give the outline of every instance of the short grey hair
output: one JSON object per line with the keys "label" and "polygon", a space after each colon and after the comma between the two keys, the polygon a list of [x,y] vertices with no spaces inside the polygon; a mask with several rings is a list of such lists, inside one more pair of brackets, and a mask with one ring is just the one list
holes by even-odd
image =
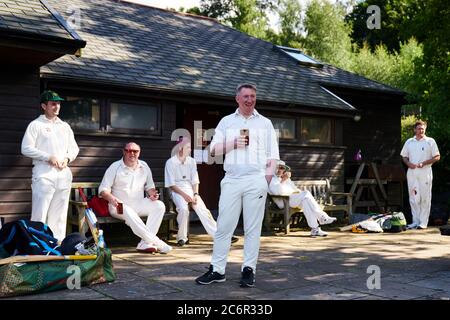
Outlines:
{"label": "short grey hair", "polygon": [[256,92],[257,91],[256,86],[255,84],[249,83],[242,83],[238,85],[236,89],[236,95],[239,95],[240,92],[243,88],[252,89]]}
{"label": "short grey hair", "polygon": [[131,141],[127,143],[126,143],[124,147],[125,149],[128,145],[133,144],[139,147],[139,149],[141,149],[140,145],[135,142]]}

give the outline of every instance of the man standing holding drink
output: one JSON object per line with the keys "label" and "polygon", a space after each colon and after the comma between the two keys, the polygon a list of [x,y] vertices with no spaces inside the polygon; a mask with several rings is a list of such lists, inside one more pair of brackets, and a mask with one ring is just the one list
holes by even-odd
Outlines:
{"label": "man standing holding drink", "polygon": [[210,148],[212,156],[225,155],[224,168],[226,172],[225,176],[221,183],[221,193],[219,203],[219,214],[217,222],[217,230],[214,240],[213,252],[209,271],[196,279],[196,283],[204,285],[225,281],[225,270],[233,233],[238,223],[241,211],[243,211],[244,231],[244,259],[241,269],[240,287],[253,287],[257,261],[259,253],[260,238],[268,187],[274,173],[279,155],[278,143],[275,130],[270,120],[260,114],[255,110],[256,100],[256,86],[247,83],[237,86],[236,101],[239,107],[234,113],[223,118],[217,126]]}

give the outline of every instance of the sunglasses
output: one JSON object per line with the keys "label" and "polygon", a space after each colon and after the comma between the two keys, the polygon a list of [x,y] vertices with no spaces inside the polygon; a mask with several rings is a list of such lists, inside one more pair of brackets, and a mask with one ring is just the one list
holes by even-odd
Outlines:
{"label": "sunglasses", "polygon": [[136,154],[140,152],[140,150],[128,149],[124,149],[124,151],[128,153],[132,153]]}

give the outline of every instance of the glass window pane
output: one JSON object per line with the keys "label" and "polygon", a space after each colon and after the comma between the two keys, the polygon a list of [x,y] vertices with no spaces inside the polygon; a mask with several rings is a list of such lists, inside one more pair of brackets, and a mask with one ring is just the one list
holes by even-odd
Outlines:
{"label": "glass window pane", "polygon": [[279,139],[295,139],[295,119],[277,118],[270,117],[271,120],[276,131],[278,135]]}
{"label": "glass window pane", "polygon": [[70,124],[72,128],[77,129],[84,129],[99,130],[100,107],[98,99],[85,98],[69,96],[66,96],[64,101],[61,104],[60,114],[60,118]]}
{"label": "glass window pane", "polygon": [[331,144],[331,119],[313,118],[301,118],[301,130],[302,142],[305,143],[330,144]]}
{"label": "glass window pane", "polygon": [[137,129],[153,131],[158,131],[158,110],[157,106],[142,105],[138,105],[122,103],[111,103],[111,128],[132,129]]}

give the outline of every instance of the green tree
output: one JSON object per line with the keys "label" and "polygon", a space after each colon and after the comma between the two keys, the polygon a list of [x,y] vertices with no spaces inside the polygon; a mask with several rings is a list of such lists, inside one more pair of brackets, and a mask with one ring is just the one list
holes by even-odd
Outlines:
{"label": "green tree", "polygon": [[217,19],[221,22],[248,34],[265,40],[270,35],[274,34],[269,32],[269,26],[267,15],[268,10],[273,7],[273,0],[201,0],[200,4],[199,13],[201,15]]}
{"label": "green tree", "polygon": [[405,116],[401,118],[401,145],[403,146],[405,143],[407,139],[411,138],[414,134],[414,130],[413,128],[416,121],[419,120],[417,116],[413,115],[408,115],[410,116]]}
{"label": "green tree", "polygon": [[[413,17],[418,14],[421,3],[421,0],[372,0],[361,2],[355,5],[351,13],[346,16],[346,21],[351,24],[352,28],[351,36],[352,40],[360,49],[366,42],[372,51],[379,45],[385,45],[389,52],[398,51],[400,48],[400,44],[405,42],[413,35],[407,32],[411,24]],[[367,26],[367,20],[372,13],[367,13],[367,8],[372,5],[379,6],[381,16],[380,22],[381,24],[380,29],[369,29]]]}
{"label": "green tree", "polygon": [[[420,63],[422,56],[422,47],[413,37],[407,42],[400,45],[400,52],[389,53],[385,45],[377,45],[373,53],[366,42],[362,48],[357,50],[353,56],[351,70],[368,78],[382,82],[393,86],[399,88],[412,94],[417,94],[418,86],[418,82],[415,78],[415,72],[416,64]],[[417,96],[413,98],[418,99]]]}
{"label": "green tree", "polygon": [[349,70],[351,66],[351,57],[352,51],[351,40],[349,36],[351,29],[349,25],[344,22],[344,9],[340,6],[331,4],[330,2],[323,0],[312,0],[306,10],[306,14],[304,22],[304,26],[306,34],[302,41],[303,46],[307,53],[320,60],[337,66]]}
{"label": "green tree", "polygon": [[277,7],[274,11],[278,15],[279,19],[280,28],[280,32],[277,37],[270,39],[274,42],[281,45],[291,47],[300,47],[300,43],[302,36],[303,29],[302,22],[302,8],[298,0],[279,0]]}
{"label": "green tree", "polygon": [[442,176],[448,177],[450,173],[450,94],[449,90],[450,86],[450,8],[447,1],[429,0],[421,9],[420,14],[416,16],[411,26],[409,31],[417,35],[418,39],[423,39],[423,58],[420,64],[416,64],[415,77],[420,80],[419,87],[420,98],[419,102],[422,106],[423,114],[428,122],[428,127],[427,132],[436,139],[441,152],[441,160],[438,164],[438,168],[443,170]]}
{"label": "green tree", "polygon": [[243,32],[258,38],[262,39],[266,39],[267,35],[268,23],[268,19],[264,10],[259,4],[257,0],[234,0],[234,14],[228,19],[233,27]]}

